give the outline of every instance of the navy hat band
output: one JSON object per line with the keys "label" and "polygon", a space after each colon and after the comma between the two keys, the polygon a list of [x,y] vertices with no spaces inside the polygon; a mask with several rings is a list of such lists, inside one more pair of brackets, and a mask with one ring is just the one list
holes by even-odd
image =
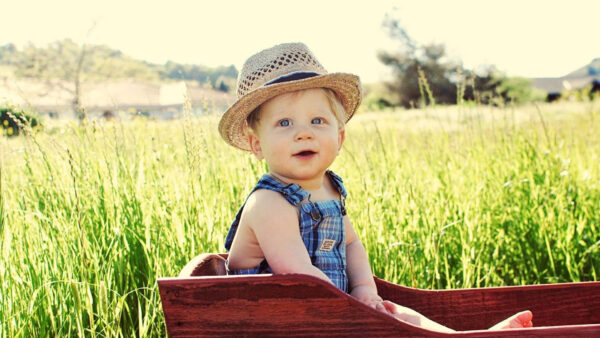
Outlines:
{"label": "navy hat band", "polygon": [[279,77],[264,84],[266,86],[278,83],[294,81],[321,75],[321,74],[313,72],[293,72]]}

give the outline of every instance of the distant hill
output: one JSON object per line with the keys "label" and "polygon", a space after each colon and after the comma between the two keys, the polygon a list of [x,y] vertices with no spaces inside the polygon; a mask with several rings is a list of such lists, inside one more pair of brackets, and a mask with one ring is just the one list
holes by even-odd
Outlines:
{"label": "distant hill", "polygon": [[226,92],[231,91],[235,85],[238,72],[234,65],[213,68],[201,65],[180,64],[169,60],[163,65],[150,63],[146,61],[132,58],[117,50],[105,45],[90,45],[82,46],[69,39],[54,42],[44,47],[29,45],[20,50],[13,44],[8,44],[0,47],[0,78],[72,80],[78,74],[85,80],[107,80],[130,79],[141,81],[159,82],[163,81],[178,80],[196,81],[201,84]]}

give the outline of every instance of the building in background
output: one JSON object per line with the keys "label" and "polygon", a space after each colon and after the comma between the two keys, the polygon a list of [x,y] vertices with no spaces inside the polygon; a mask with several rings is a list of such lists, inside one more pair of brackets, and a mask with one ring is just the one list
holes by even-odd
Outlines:
{"label": "building in background", "polygon": [[591,63],[572,72],[562,77],[556,78],[536,78],[532,79],[533,86],[546,92],[548,101],[553,101],[561,97],[562,94],[567,91],[583,89],[588,86],[591,86],[591,91],[596,92],[600,91],[600,58],[595,58]]}
{"label": "building in background", "polygon": [[[147,83],[131,80],[90,83],[84,83],[81,92],[81,103],[89,117],[93,118],[102,117],[106,118],[141,115],[158,119],[170,119],[182,116],[187,105],[189,114],[198,115],[212,113],[222,113],[235,99],[232,94],[204,87],[191,82],[180,81],[168,83]],[[8,103],[31,109],[43,115],[47,115],[51,117],[76,118],[73,109],[73,92],[72,83],[59,82],[49,83],[37,80],[16,79],[0,79],[0,103]]]}

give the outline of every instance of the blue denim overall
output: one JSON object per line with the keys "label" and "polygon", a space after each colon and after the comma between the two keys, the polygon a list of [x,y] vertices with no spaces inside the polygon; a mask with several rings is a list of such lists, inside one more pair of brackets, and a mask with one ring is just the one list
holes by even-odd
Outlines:
{"label": "blue denim overall", "polygon": [[[314,202],[310,201],[310,194],[296,184],[286,184],[267,174],[260,179],[249,195],[259,189],[267,189],[281,193],[288,202],[298,208],[300,233],[313,265],[325,273],[339,289],[348,292],[348,281],[346,270],[345,234],[343,217],[346,213],[344,201],[347,194],[340,177],[328,169],[326,175],[340,194],[340,200],[331,200]],[[228,274],[235,275],[273,273],[265,258],[258,266],[249,269],[233,270],[227,268]],[[245,202],[238,212],[226,238],[225,247],[229,252],[238,227],[240,219]]]}

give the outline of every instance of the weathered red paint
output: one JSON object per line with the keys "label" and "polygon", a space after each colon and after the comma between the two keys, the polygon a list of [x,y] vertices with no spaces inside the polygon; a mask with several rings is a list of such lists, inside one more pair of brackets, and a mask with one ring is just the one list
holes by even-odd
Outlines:
{"label": "weathered red paint", "polygon": [[[162,278],[158,281],[168,333],[172,337],[201,336],[353,336],[494,337],[546,336],[575,337],[600,337],[600,282],[571,283],[489,288],[445,290],[423,290],[404,287],[376,278],[379,293],[383,298],[414,309],[434,320],[454,329],[473,331],[444,334],[423,329],[397,320],[391,316],[377,311],[361,303],[328,283],[311,276],[295,274],[279,275],[223,276],[222,264],[224,255],[204,255],[189,263],[188,272],[200,271],[206,276],[196,277]],[[514,313],[526,309],[533,311],[534,328],[488,332],[482,329],[490,326]],[[204,266],[197,269],[199,263]]]}

